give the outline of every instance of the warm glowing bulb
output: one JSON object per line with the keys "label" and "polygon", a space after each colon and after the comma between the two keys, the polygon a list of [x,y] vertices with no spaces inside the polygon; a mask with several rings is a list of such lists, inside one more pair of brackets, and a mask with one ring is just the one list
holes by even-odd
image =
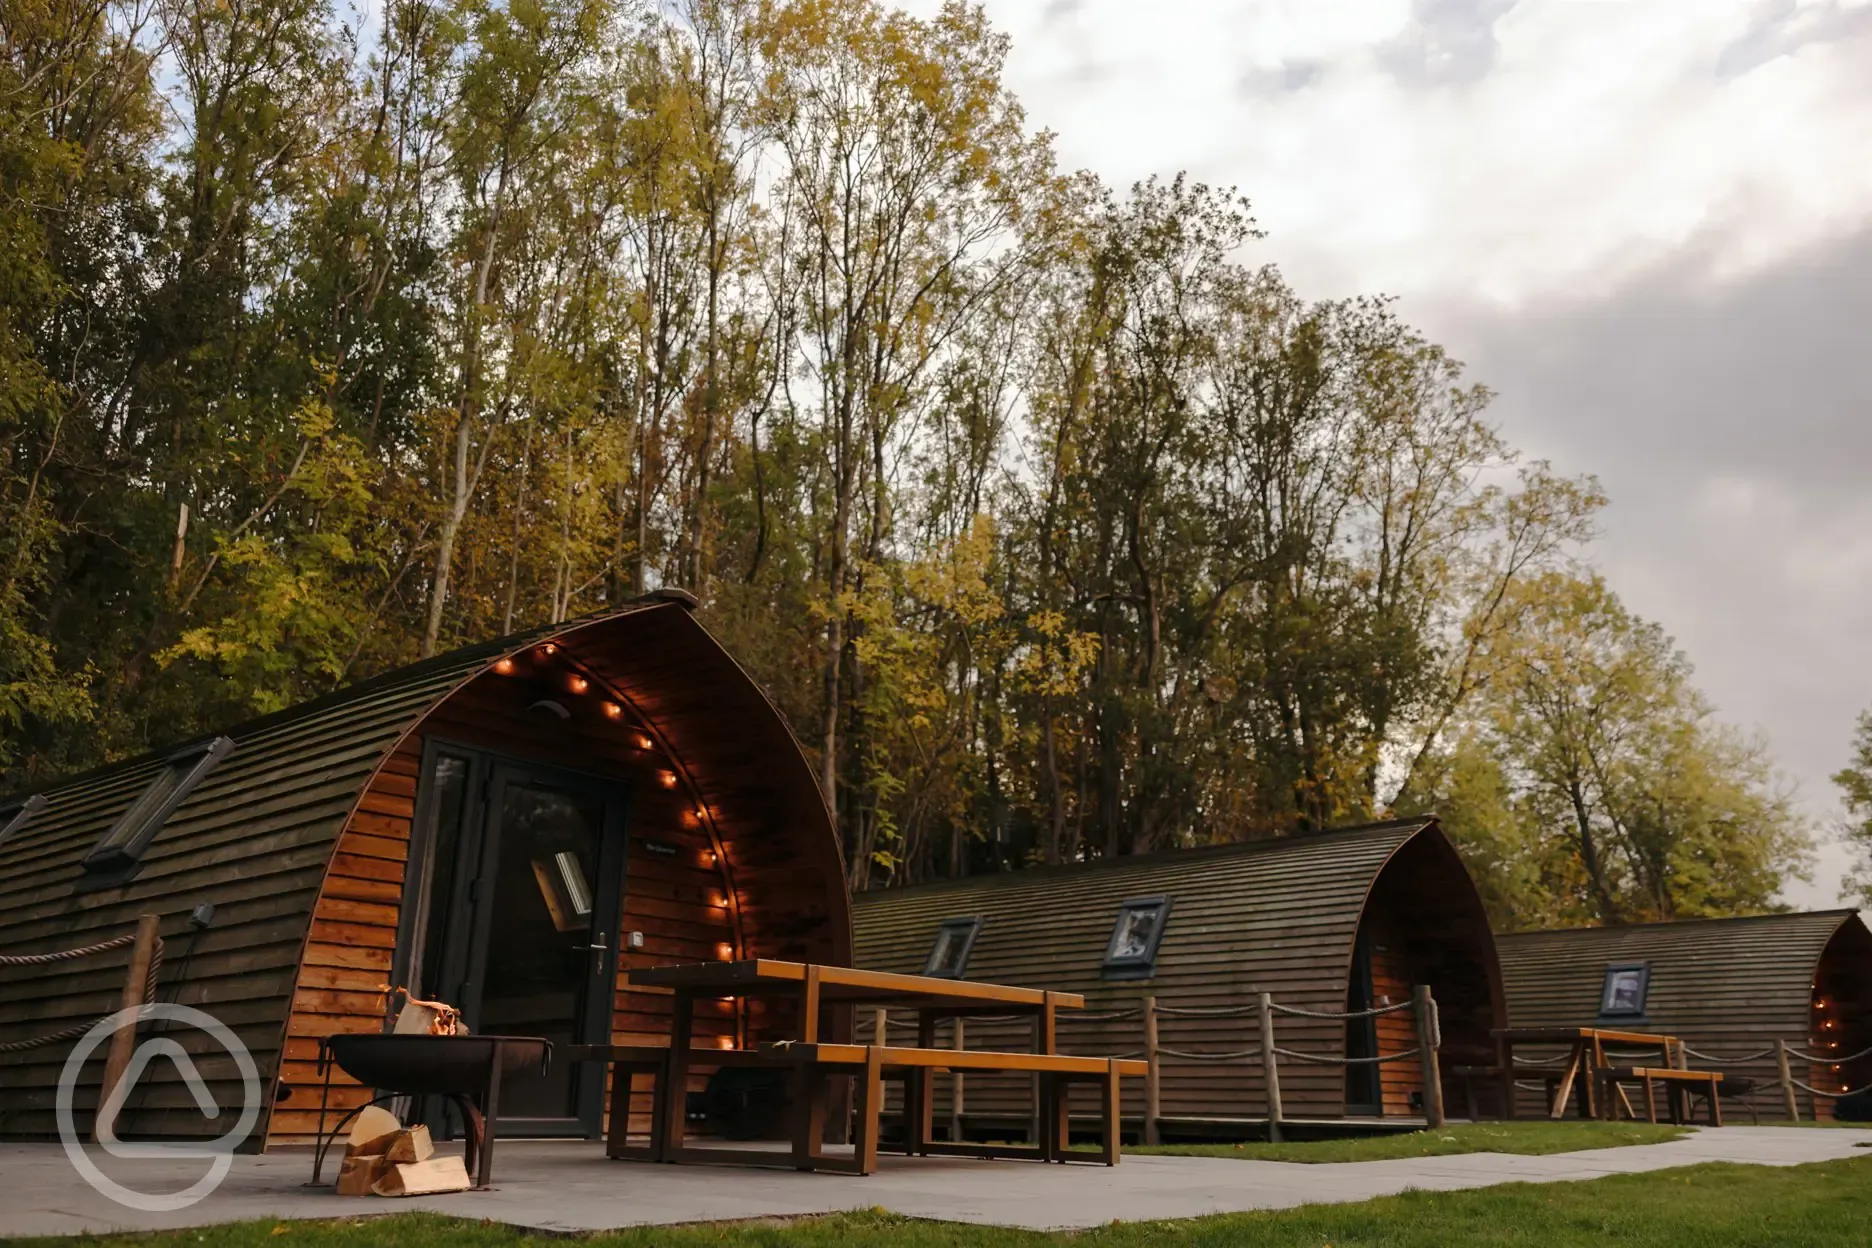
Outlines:
{"label": "warm glowing bulb", "polygon": [[636,741],[637,749],[649,751],[652,747],[652,741],[646,736],[639,736]]}
{"label": "warm glowing bulb", "polygon": [[540,650],[543,655],[550,656],[556,653],[557,648],[554,644],[549,642],[541,646]]}
{"label": "warm glowing bulb", "polygon": [[731,960],[733,956],[733,950],[731,945],[724,942],[717,945],[717,955],[719,960]]}
{"label": "warm glowing bulb", "polygon": [[667,771],[661,771],[658,776],[659,782],[664,788],[675,788],[677,781],[677,777],[673,772]]}
{"label": "warm glowing bulb", "polygon": [[574,694],[584,694],[589,689],[589,682],[583,677],[575,674],[568,678],[567,687]]}
{"label": "warm glowing bulb", "polygon": [[730,1050],[734,1048],[734,1039],[732,1036],[724,1035],[719,1038],[719,1047],[724,1050]]}
{"label": "warm glowing bulb", "polygon": [[707,868],[712,868],[716,865],[717,857],[715,853],[711,850],[704,850],[701,855],[702,865]]}
{"label": "warm glowing bulb", "polygon": [[708,905],[713,908],[724,908],[728,905],[725,896],[718,892],[710,892],[708,899]]}
{"label": "warm glowing bulb", "polygon": [[612,719],[617,719],[621,717],[622,713],[622,709],[618,704],[608,701],[603,703],[603,712],[606,717]]}
{"label": "warm glowing bulb", "polygon": [[493,664],[493,670],[502,675],[512,675],[516,669],[514,662],[511,658],[503,657]]}

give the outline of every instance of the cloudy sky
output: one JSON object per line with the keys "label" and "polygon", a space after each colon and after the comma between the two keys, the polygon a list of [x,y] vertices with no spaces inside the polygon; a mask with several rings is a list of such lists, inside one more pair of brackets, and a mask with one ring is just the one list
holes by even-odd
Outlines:
{"label": "cloudy sky", "polygon": [[[1854,715],[1872,698],[1872,216],[1872,0],[1041,0],[985,0],[992,19],[1015,39],[1009,78],[1036,123],[1058,131],[1063,158],[1116,184],[1178,169],[1246,192],[1268,237],[1257,249],[1315,298],[1382,290],[1501,395],[1494,412],[1513,442],[1566,471],[1597,473],[1613,499],[1597,558],[1628,603],[1675,634],[1725,718],[1763,731],[1816,821],[1837,817],[1829,774],[1843,762]],[[1797,904],[1833,905],[1845,856],[1824,850],[1814,884],[1788,890]]]}

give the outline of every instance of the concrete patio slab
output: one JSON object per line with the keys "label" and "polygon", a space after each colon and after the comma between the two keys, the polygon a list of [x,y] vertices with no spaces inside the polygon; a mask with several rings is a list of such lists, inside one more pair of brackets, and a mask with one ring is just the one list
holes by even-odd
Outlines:
{"label": "concrete patio slab", "polygon": [[[494,1191],[402,1200],[339,1198],[326,1189],[307,1189],[312,1157],[304,1150],[238,1157],[221,1187],[199,1204],[176,1212],[143,1213],[115,1204],[86,1184],[58,1144],[0,1144],[0,1237],[175,1228],[255,1218],[307,1219],[385,1214],[421,1209],[555,1232],[593,1231],[636,1225],[803,1215],[879,1207],[912,1217],[1048,1229],[1361,1200],[1411,1189],[1456,1190],[1510,1182],[1570,1181],[1718,1161],[1784,1166],[1861,1155],[1872,1146],[1872,1130],[1734,1127],[1701,1131],[1671,1143],[1542,1156],[1482,1154],[1323,1165],[1192,1157],[1130,1156],[1118,1167],[885,1156],[876,1175],[865,1178],[711,1166],[663,1166],[606,1160],[597,1143],[503,1142],[498,1151]],[[200,1160],[111,1158],[94,1153],[101,1170],[128,1186],[150,1193],[182,1190],[200,1178],[208,1164]]]}

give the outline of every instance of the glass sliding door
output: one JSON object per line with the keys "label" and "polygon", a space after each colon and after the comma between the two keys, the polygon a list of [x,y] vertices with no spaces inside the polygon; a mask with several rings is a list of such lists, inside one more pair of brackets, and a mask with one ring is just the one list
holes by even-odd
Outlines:
{"label": "glass sliding door", "polygon": [[[467,750],[433,750],[425,776],[428,837],[420,869],[427,877],[426,914],[406,931],[421,940],[410,961],[423,990],[462,1008],[465,1025],[478,1034],[541,1036],[561,1049],[570,1044],[608,1042],[614,992],[618,919],[621,904],[627,795],[618,784],[598,778]],[[544,1077],[535,1073],[503,1082],[497,1132],[504,1135],[597,1135],[602,1112],[602,1067],[557,1059]]]}

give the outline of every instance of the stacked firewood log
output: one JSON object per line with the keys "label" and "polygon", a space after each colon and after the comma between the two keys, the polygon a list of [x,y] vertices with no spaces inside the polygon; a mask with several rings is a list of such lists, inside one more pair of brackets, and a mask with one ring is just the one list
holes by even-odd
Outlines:
{"label": "stacked firewood log", "polygon": [[376,1105],[362,1111],[350,1134],[336,1186],[339,1195],[414,1196],[468,1190],[472,1184],[461,1156],[436,1156],[427,1126],[404,1128],[390,1112]]}

